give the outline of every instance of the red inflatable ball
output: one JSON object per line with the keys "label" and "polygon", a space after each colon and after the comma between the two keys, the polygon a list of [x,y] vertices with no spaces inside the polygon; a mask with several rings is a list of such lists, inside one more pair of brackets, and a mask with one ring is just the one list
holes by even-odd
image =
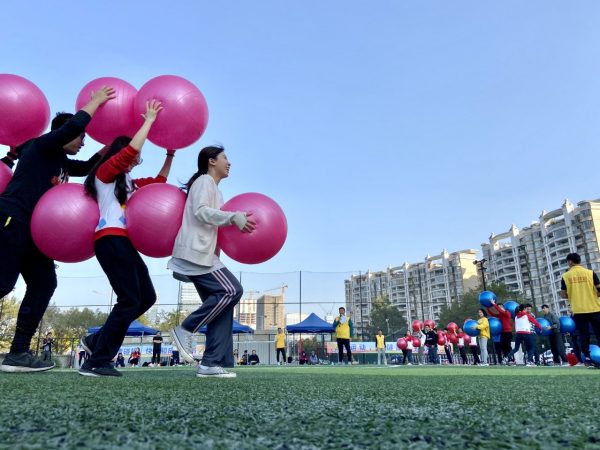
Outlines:
{"label": "red inflatable ball", "polygon": [[20,76],[8,74],[0,74],[0,144],[11,146],[17,146],[33,138],[40,136],[46,129],[49,123],[50,109],[48,102],[44,94],[35,84]]}
{"label": "red inflatable ball", "polygon": [[465,333],[463,336],[464,342],[467,346],[468,345],[470,344],[472,339],[471,340],[471,336],[469,336],[469,335]]}
{"label": "red inflatable ball", "polygon": [[251,233],[242,233],[236,226],[220,227],[218,234],[218,245],[229,257],[238,262],[246,264],[257,264],[267,261],[277,254],[284,244],[287,236],[287,221],[283,211],[276,202],[264,195],[257,193],[247,193],[236,196],[223,205],[222,210],[231,211],[251,212],[257,228]]}
{"label": "red inflatable ball", "polygon": [[452,322],[451,322],[449,323],[448,323],[446,328],[451,332],[456,332],[458,329],[458,325],[456,323]]}
{"label": "red inflatable ball", "polygon": [[414,332],[418,332],[419,331],[423,328],[423,324],[418,320],[413,320],[412,323],[412,329]]}
{"label": "red inflatable ball", "polygon": [[166,257],[171,255],[177,234],[181,226],[186,197],[180,189],[172,185],[163,183],[155,183],[143,187],[135,192],[128,201],[125,211],[128,235],[135,248],[144,255],[152,257]]}
{"label": "red inflatable ball", "polygon": [[449,342],[453,344],[457,344],[458,342],[458,338],[457,334],[453,333],[448,333],[447,337]]}
{"label": "red inflatable ball", "polygon": [[5,190],[12,177],[13,173],[11,169],[5,164],[1,162],[0,163],[0,194]]}
{"label": "red inflatable ball", "polygon": [[408,343],[406,339],[404,338],[399,338],[396,343],[398,348],[398,349],[403,350],[407,348]]}
{"label": "red inflatable ball", "polygon": [[88,126],[86,128],[86,132],[95,140],[106,145],[110,145],[114,139],[120,136],[124,136],[133,137],[133,136],[141,124],[143,119],[136,117],[134,110],[134,104],[137,93],[135,87],[125,81],[118,78],[110,77],[101,77],[90,82],[83,87],[76,100],[76,109],[79,110],[89,102],[93,93],[101,89],[106,86],[115,89],[115,93],[116,97],[105,103],[99,107]]}
{"label": "red inflatable ball", "polygon": [[413,337],[413,347],[416,348],[420,347],[421,346],[421,342],[419,338],[415,337]]}
{"label": "red inflatable ball", "polygon": [[155,99],[161,102],[163,109],[158,116],[149,133],[148,139],[159,147],[169,149],[179,149],[190,146],[198,140],[205,131],[208,121],[208,108],[204,97],[200,90],[191,82],[181,77],[170,75],[163,75],[150,80],[141,87],[136,97],[135,104],[135,110],[138,116],[146,111],[146,102]]}
{"label": "red inflatable ball", "polygon": [[33,240],[40,251],[50,258],[61,262],[72,263],[86,260],[94,256],[94,233],[99,221],[99,211],[97,203],[85,194],[83,185],[75,183],[66,183],[54,187],[49,190],[41,197],[34,210],[31,221],[31,231]]}
{"label": "red inflatable ball", "polygon": [[425,320],[424,322],[424,326],[428,326],[432,329],[435,328],[435,322],[432,320]]}

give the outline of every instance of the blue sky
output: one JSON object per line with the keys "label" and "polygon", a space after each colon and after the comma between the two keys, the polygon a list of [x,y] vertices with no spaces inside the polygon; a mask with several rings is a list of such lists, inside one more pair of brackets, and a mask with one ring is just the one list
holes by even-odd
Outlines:
{"label": "blue sky", "polygon": [[[478,247],[493,232],[505,232],[512,223],[522,227],[537,219],[541,211],[559,208],[565,198],[575,201],[599,197],[595,173],[600,137],[600,6],[597,2],[519,1],[412,2],[397,1],[261,2],[96,2],[65,1],[58,7],[49,2],[5,3],[0,35],[3,72],[22,75],[37,84],[47,95],[53,112],[73,109],[77,93],[88,81],[101,76],[119,76],[139,88],[146,80],[161,74],[177,74],[194,82],[204,93],[211,113],[207,130],[198,144],[178,152],[170,178],[173,183],[190,177],[198,150],[205,145],[222,142],[233,165],[230,178],[220,185],[225,198],[249,191],[261,192],[275,199],[287,213],[289,237],[281,253],[267,263],[250,267],[226,260],[231,270],[270,273],[304,271],[345,273],[422,260],[428,254]],[[102,275],[96,261],[60,267],[62,277]],[[159,169],[164,153],[148,144],[139,175],[150,175]],[[164,259],[148,262],[152,274],[167,274]],[[81,155],[89,155],[99,147],[90,139]]]}

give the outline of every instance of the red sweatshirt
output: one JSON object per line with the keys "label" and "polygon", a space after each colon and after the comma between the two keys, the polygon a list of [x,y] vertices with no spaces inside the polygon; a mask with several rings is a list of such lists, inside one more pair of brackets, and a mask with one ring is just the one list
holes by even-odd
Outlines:
{"label": "red sweatshirt", "polygon": [[502,332],[512,332],[512,317],[510,311],[508,311],[502,306],[500,306],[494,303],[492,307],[488,308],[488,312],[491,316],[499,318],[501,322],[502,328]]}

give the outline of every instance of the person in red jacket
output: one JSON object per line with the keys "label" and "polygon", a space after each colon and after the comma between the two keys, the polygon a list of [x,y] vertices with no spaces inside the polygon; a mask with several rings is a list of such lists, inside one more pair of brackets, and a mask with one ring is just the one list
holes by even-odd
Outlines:
{"label": "person in red jacket", "polygon": [[94,246],[96,257],[117,295],[117,303],[113,308],[104,325],[98,332],[82,338],[81,344],[91,356],[79,370],[79,374],[86,376],[121,376],[120,372],[115,369],[110,362],[117,353],[131,322],[148,310],[156,302],[156,294],[147,267],[128,237],[127,226],[124,215],[124,208],[128,199],[135,189],[151,183],[166,183],[174,152],[168,151],[163,165],[157,177],[152,178],[132,179],[130,175],[131,170],[142,162],[140,153],[151,127],[162,108],[159,102],[153,100],[147,103],[143,124],[133,137],[117,137],[107,153],[90,172],[84,183],[86,193],[99,204],[100,218],[95,234]]}
{"label": "person in red jacket", "polygon": [[513,337],[512,316],[510,312],[504,308],[502,303],[498,304],[492,299],[492,306],[487,309],[490,316],[498,318],[501,322],[502,329],[500,337],[500,341],[501,355],[499,355],[499,360],[503,360],[511,351],[511,344]]}
{"label": "person in red jacket", "polygon": [[503,363],[508,365],[508,362],[520,348],[522,343],[526,353],[526,366],[531,367],[535,367],[535,364],[533,360],[535,341],[535,335],[532,331],[532,324],[541,329],[542,327],[531,313],[532,304],[521,304],[517,309],[517,313],[515,319],[515,324],[516,334],[515,345],[508,355],[504,358]]}

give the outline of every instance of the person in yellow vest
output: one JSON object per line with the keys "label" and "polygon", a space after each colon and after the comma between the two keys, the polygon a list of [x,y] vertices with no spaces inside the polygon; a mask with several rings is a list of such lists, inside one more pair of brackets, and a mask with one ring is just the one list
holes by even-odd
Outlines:
{"label": "person in yellow vest", "polygon": [[488,341],[491,337],[489,323],[487,316],[487,312],[483,309],[479,309],[478,312],[479,318],[475,327],[476,329],[480,330],[479,341],[480,350],[481,358],[481,366],[489,366],[488,359]]}
{"label": "person in yellow vest", "polygon": [[381,360],[383,360],[383,364],[387,366],[386,350],[385,337],[381,329],[379,329],[376,335],[377,360],[377,364],[381,366]]}
{"label": "person in yellow vest", "polygon": [[347,363],[352,364],[352,355],[350,347],[350,339],[353,334],[353,326],[352,321],[346,314],[345,307],[339,307],[339,316],[336,317],[333,324],[335,331],[339,355],[339,363],[343,363],[344,347],[345,347],[347,355]]}
{"label": "person in yellow vest", "polygon": [[[277,328],[277,334],[275,339],[276,355],[277,365],[281,365],[286,363],[286,341],[285,334],[281,328]],[[280,362],[280,352],[282,355],[282,362]]]}
{"label": "person in yellow vest", "polygon": [[[581,257],[576,253],[569,253],[565,259],[570,269],[562,275],[560,297],[568,299],[579,336],[581,350],[585,357],[584,364],[589,367],[595,367],[590,357],[590,326],[592,329],[599,343],[600,341],[600,300],[598,297],[600,294],[600,281],[597,275],[592,271],[581,266]],[[600,365],[595,364],[596,367],[600,367]]]}

